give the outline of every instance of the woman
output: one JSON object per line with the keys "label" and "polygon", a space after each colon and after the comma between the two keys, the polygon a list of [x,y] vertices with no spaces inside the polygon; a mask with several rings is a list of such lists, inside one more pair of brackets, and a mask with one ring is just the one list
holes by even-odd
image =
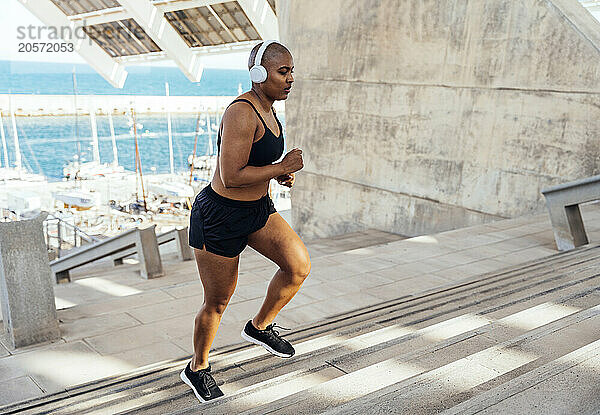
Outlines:
{"label": "woman", "polygon": [[284,145],[282,128],[271,106],[275,100],[286,100],[293,83],[293,58],[286,47],[277,42],[267,41],[255,46],[250,54],[249,65],[253,88],[233,101],[223,115],[217,142],[219,153],[216,170],[212,182],[197,195],[192,209],[190,221],[190,244],[194,249],[197,266],[204,289],[204,304],[195,318],[194,341],[194,356],[181,374],[182,380],[191,387],[199,400],[205,402],[223,395],[210,373],[208,353],[223,314],[236,286],[240,253],[248,245],[277,264],[279,268],[270,282],[263,304],[257,314],[247,322],[241,334],[244,339],[264,347],[273,354],[282,357],[291,357],[294,353],[293,346],[279,335],[272,322],[281,309],[292,299],[310,272],[310,259],[304,244],[283,218],[276,211],[268,194],[269,181],[274,178],[282,185],[292,187],[295,179],[294,173],[303,168],[302,151],[294,148],[279,162],[274,162],[282,157]]}

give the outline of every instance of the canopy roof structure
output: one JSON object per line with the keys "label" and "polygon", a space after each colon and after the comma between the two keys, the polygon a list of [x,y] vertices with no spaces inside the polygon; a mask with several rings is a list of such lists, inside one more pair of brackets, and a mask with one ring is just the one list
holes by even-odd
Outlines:
{"label": "canopy roof structure", "polygon": [[596,16],[597,15],[595,14],[600,12],[600,1],[598,0],[579,0],[580,3],[593,14]]}
{"label": "canopy roof structure", "polygon": [[235,0],[231,1],[215,0],[18,0],[48,27],[55,28],[63,40],[74,44],[75,51],[114,87],[122,88],[127,76],[126,65],[157,60],[172,60],[191,81],[198,82],[203,74],[203,57],[212,54],[219,54],[249,50],[258,42],[265,39],[279,39],[279,33],[274,0]]}

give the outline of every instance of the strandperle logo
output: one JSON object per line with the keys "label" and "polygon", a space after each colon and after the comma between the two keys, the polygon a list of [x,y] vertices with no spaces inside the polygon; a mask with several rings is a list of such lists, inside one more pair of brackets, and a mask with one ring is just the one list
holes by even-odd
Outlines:
{"label": "strandperle logo", "polygon": [[17,40],[40,40],[46,37],[51,40],[64,41],[79,39],[85,39],[86,35],[84,27],[80,26],[73,28],[69,26],[43,26],[30,25],[26,26],[17,26]]}
{"label": "strandperle logo", "polygon": [[[97,39],[100,41],[107,41],[113,39],[126,39],[131,37],[139,39],[143,38],[145,35],[139,26],[134,26],[126,22],[122,22],[116,27],[109,25],[87,26],[84,20],[81,25],[74,26],[53,26],[39,25],[17,26],[17,40],[21,41],[18,46],[18,52],[72,52],[74,49],[74,43],[79,43],[87,38],[91,45],[92,39]],[[50,41],[42,41],[46,39]]]}

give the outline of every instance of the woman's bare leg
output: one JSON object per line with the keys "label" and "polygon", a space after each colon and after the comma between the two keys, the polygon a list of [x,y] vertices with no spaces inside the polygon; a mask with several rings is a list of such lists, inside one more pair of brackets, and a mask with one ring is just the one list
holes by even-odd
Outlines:
{"label": "woman's bare leg", "polygon": [[193,340],[194,346],[194,355],[191,362],[191,369],[195,371],[208,367],[208,354],[221,320],[222,315],[236,287],[238,272],[239,256],[232,258],[225,257],[194,248],[195,257],[201,281],[204,288],[204,302],[195,319],[195,324]]}
{"label": "woman's bare leg", "polygon": [[279,268],[270,282],[265,299],[257,315],[253,318],[252,322],[255,327],[262,330],[273,321],[282,308],[293,298],[310,272],[311,265],[308,252],[302,241],[291,227],[277,212],[270,215],[266,225],[258,231],[248,236],[248,244],[257,251],[277,264]]}

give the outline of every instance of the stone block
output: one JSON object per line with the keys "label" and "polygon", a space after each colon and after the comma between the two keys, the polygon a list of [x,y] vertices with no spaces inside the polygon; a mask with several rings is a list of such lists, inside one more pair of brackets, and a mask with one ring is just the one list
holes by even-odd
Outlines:
{"label": "stone block", "polygon": [[175,229],[175,240],[177,248],[177,254],[180,260],[185,261],[194,259],[193,251],[189,244],[188,235],[188,228],[186,227]]}
{"label": "stone block", "polygon": [[0,223],[0,294],[4,324],[9,340],[9,347],[16,348],[60,338],[60,333],[55,304],[52,279],[52,272],[49,265],[47,249],[42,230],[42,224],[48,213],[43,213],[32,219],[12,222]]}
{"label": "stone block", "polygon": [[28,375],[47,393],[59,392],[83,383],[94,381],[107,377],[127,373],[138,367],[133,363],[110,356],[101,356],[82,341],[77,341],[50,347],[45,349],[11,357],[11,365],[16,365],[27,368]]}
{"label": "stone block", "polygon": [[77,317],[70,321],[65,319],[63,323],[61,323],[62,335],[66,342],[70,342],[87,337],[110,333],[122,329],[139,325],[139,321],[127,313],[122,312],[118,313],[106,314],[96,316],[86,317]]}
{"label": "stone block", "polygon": [[111,355],[131,350],[135,350],[152,344],[164,342],[168,340],[168,336],[161,331],[149,326],[142,325],[109,332],[109,333],[91,337],[86,337],[85,341],[98,352],[103,355]]}
{"label": "stone block", "polygon": [[159,250],[155,232],[154,226],[143,229],[138,229],[136,241],[136,248],[140,264],[140,271],[142,278],[149,279],[160,277],[164,275],[162,263]]}
{"label": "stone block", "polygon": [[148,365],[153,365],[162,362],[171,361],[188,357],[190,352],[169,341],[165,341],[160,343],[155,343],[134,349],[110,355],[108,356],[118,361],[127,362],[127,364],[137,368]]}
{"label": "stone block", "polygon": [[127,313],[144,324],[155,322],[187,314],[197,313],[202,306],[203,300],[201,297],[191,296],[167,301],[157,304],[153,304],[135,308],[129,311]]}
{"label": "stone block", "polygon": [[20,401],[37,397],[43,395],[43,392],[30,377],[26,376],[3,382],[0,382],[0,389],[2,392],[0,395],[0,406],[9,404]]}

